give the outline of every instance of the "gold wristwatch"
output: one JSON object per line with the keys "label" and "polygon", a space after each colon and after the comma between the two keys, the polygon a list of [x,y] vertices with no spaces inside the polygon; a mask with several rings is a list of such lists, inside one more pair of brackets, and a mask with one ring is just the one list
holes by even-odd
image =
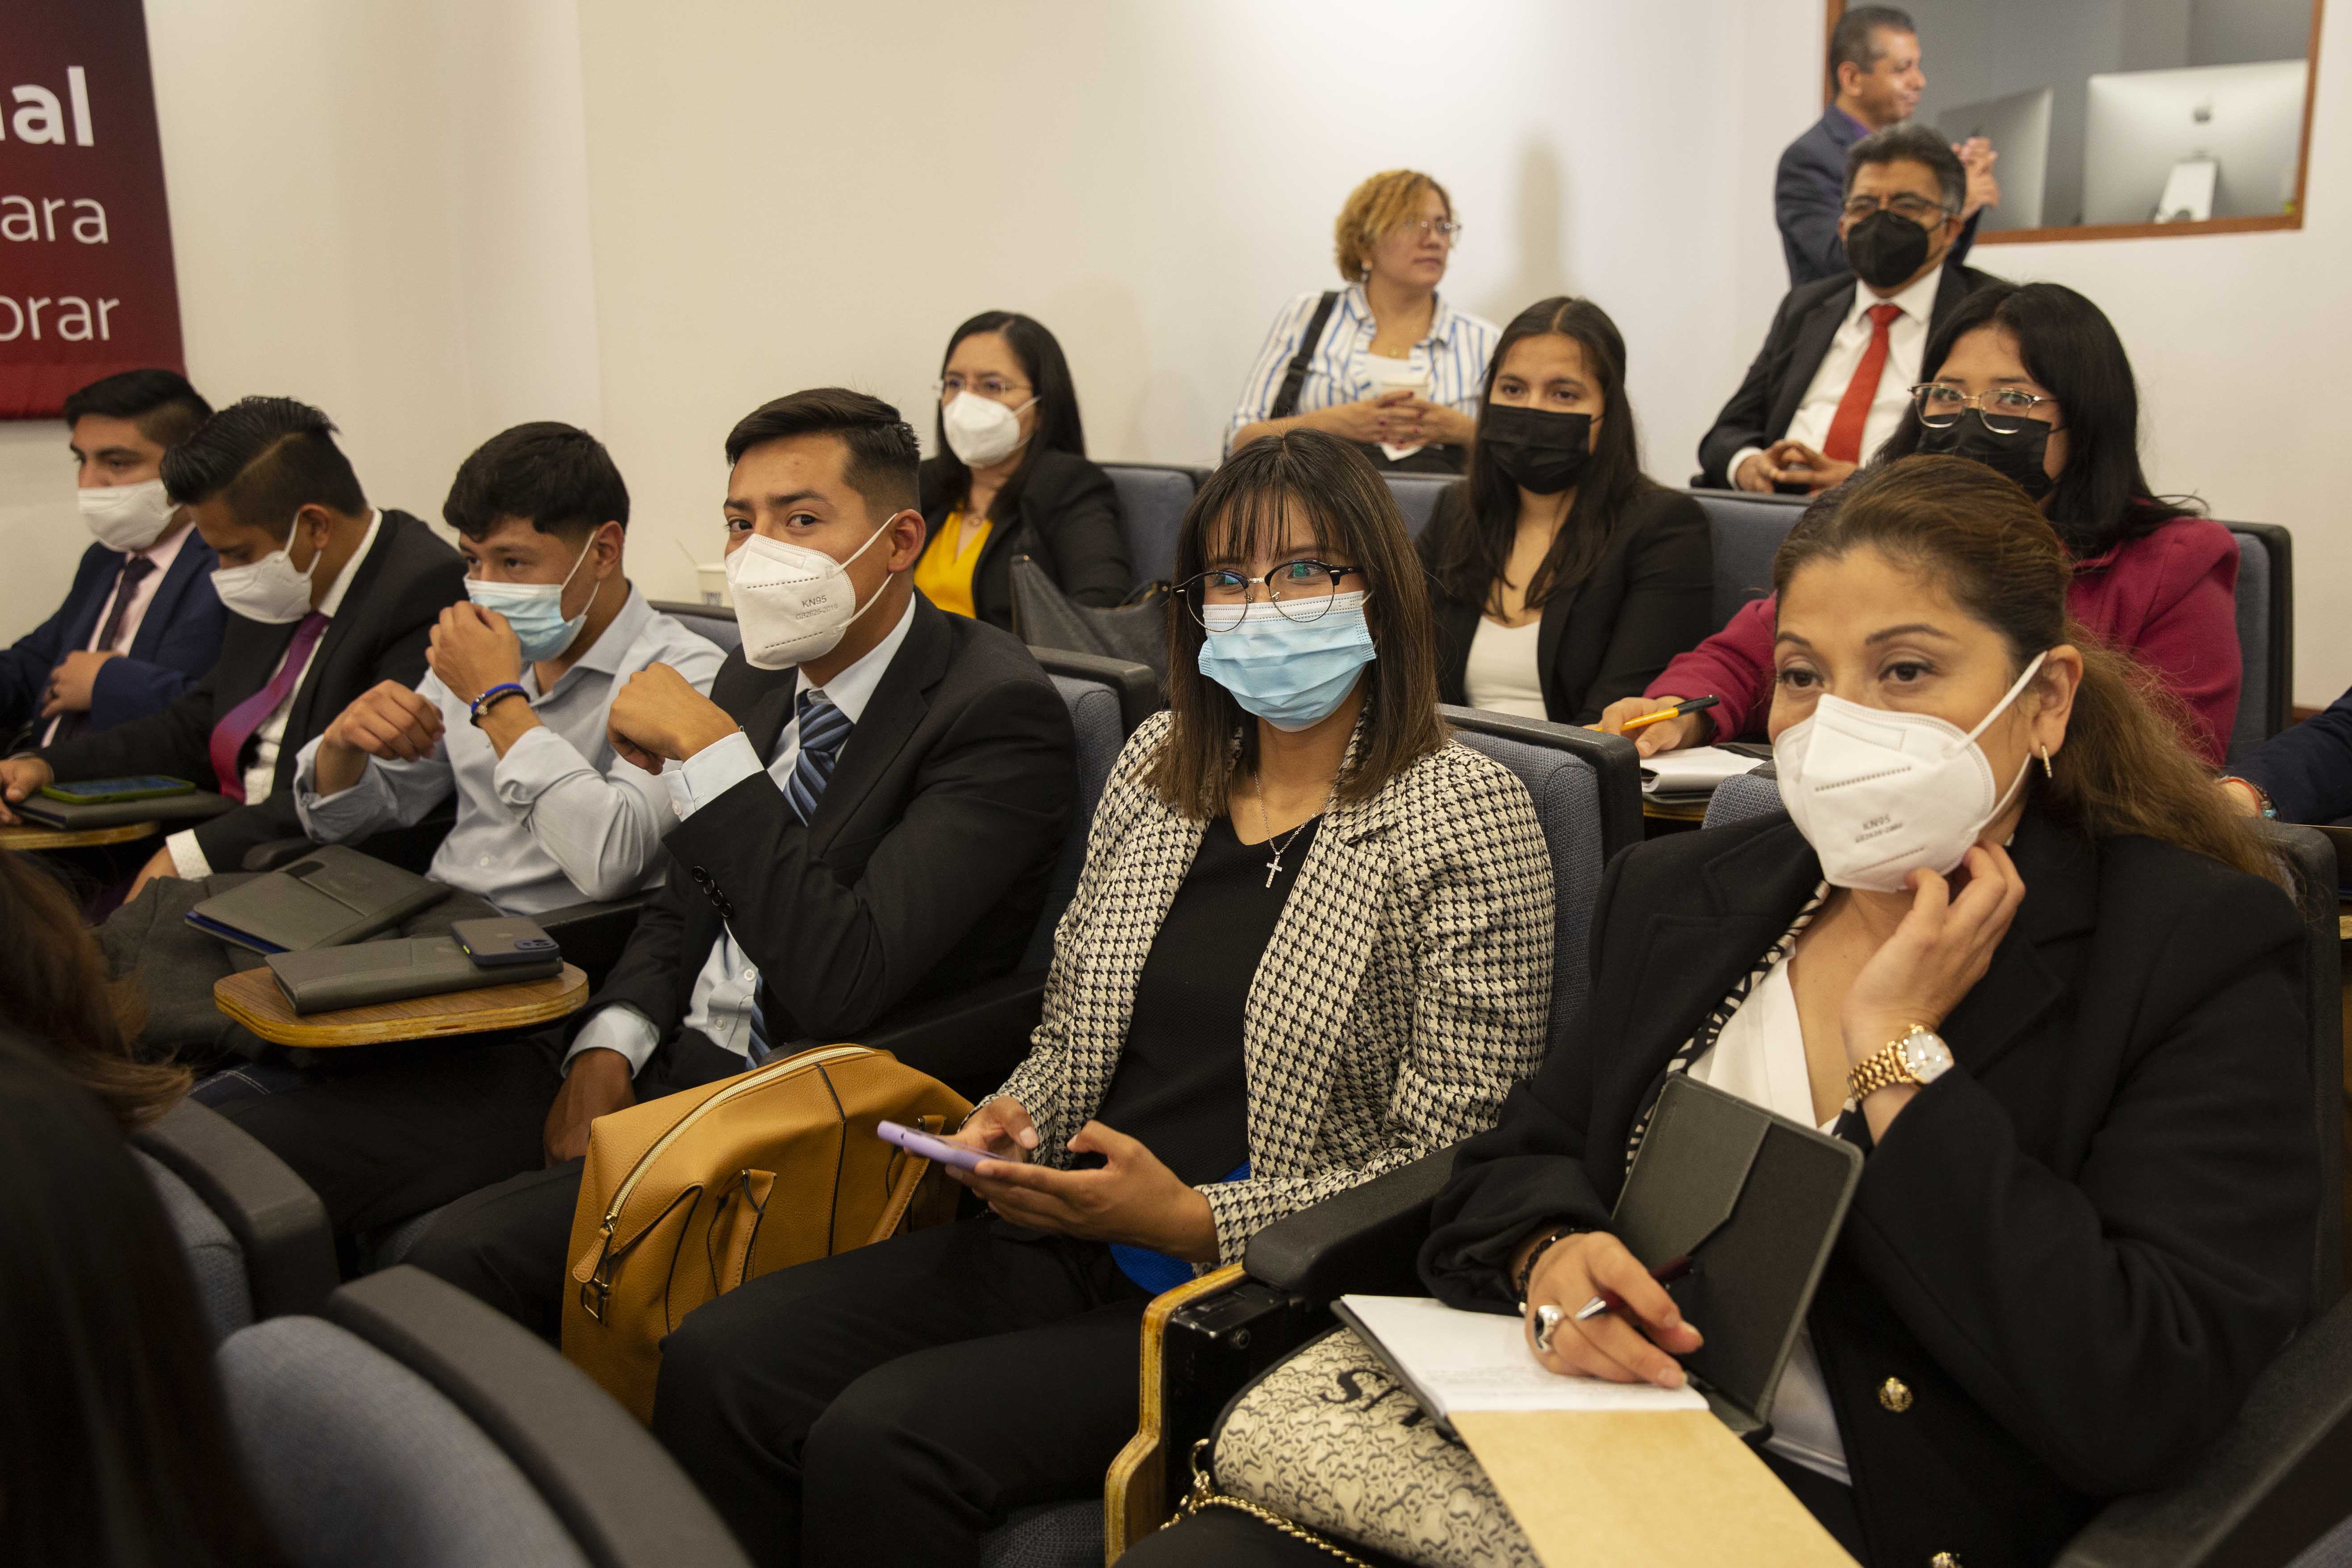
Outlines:
{"label": "gold wristwatch", "polygon": [[1905,1035],[1892,1042],[1849,1071],[1848,1081],[1849,1095],[1857,1106],[1877,1089],[1899,1084],[1925,1085],[1932,1082],[1952,1066],[1954,1058],[1948,1046],[1935,1032],[1921,1025],[1914,1025]]}

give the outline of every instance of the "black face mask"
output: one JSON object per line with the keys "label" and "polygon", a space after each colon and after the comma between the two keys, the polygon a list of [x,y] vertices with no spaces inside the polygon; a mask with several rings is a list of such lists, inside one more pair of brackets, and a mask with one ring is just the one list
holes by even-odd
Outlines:
{"label": "black face mask", "polygon": [[1970,408],[1951,425],[1940,427],[1922,426],[1916,451],[1921,454],[1952,455],[1978,461],[2014,481],[2037,503],[2051,493],[2056,481],[2044,470],[2045,451],[2053,427],[2041,420],[2027,418],[2018,431],[2001,435],[1986,425],[1979,411]]}
{"label": "black face mask", "polygon": [[1478,441],[1481,455],[1517,486],[1535,494],[1554,495],[1573,487],[1590,457],[1591,416],[1490,404],[1486,410]]}
{"label": "black face mask", "polygon": [[1878,289],[1890,289],[1908,279],[1927,262],[1932,237],[1928,229],[1890,210],[1881,209],[1856,224],[1843,240],[1850,268],[1862,281]]}

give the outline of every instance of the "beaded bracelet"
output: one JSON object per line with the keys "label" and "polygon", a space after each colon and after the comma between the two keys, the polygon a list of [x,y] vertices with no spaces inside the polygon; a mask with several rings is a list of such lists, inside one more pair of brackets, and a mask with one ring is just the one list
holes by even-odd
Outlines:
{"label": "beaded bracelet", "polygon": [[1521,1311],[1525,1311],[1527,1291],[1537,1266],[1544,1253],[1559,1241],[1582,1232],[1575,1227],[1560,1227],[1551,1231],[1538,1241],[1518,1270],[1513,1283]]}
{"label": "beaded bracelet", "polygon": [[508,696],[520,696],[528,700],[528,692],[519,683],[506,682],[491,686],[478,696],[469,706],[470,721],[477,727],[480,726],[484,711],[491,705]]}

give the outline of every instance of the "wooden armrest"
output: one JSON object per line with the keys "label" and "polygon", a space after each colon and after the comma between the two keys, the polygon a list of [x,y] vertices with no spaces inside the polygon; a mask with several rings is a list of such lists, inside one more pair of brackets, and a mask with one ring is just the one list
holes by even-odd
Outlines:
{"label": "wooden armrest", "polygon": [[1105,1481],[1105,1563],[1109,1564],[1166,1519],[1171,1509],[1163,1443],[1163,1355],[1168,1321],[1186,1304],[1223,1292],[1245,1281],[1242,1265],[1225,1266],[1160,1295],[1147,1308],[1140,1329],[1139,1429],[1113,1461]]}
{"label": "wooden armrest", "polygon": [[564,1017],[585,1005],[590,990],[579,967],[566,963],[556,977],[297,1016],[267,965],[233,973],[215,983],[214,995],[219,1012],[263,1039],[294,1047],[328,1048],[411,1040],[533,1026]]}

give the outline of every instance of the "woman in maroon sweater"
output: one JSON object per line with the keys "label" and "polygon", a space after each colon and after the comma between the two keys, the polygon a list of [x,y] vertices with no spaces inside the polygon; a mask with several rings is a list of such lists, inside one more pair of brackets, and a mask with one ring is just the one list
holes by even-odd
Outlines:
{"label": "woman in maroon sweater", "polygon": [[[2076,621],[2112,646],[2129,651],[2186,710],[2184,740],[2210,764],[2223,761],[2242,680],[2233,600],[2239,552],[2228,530],[2151,494],[2137,457],[2137,395],[2128,359],[2110,322],[2090,300],[2056,283],[1981,287],[1958,307],[1925,353],[1923,386],[1903,425],[1877,454],[1879,461],[1916,452],[1946,452],[1976,458],[2019,481],[2049,519],[2074,560],[2068,610]],[[1633,738],[1643,754],[1760,731],[1771,704],[1775,601],[1770,596],[1747,604],[1716,636],[1672,661],[1644,694],[1607,708],[1600,728],[1616,733],[1629,719],[1704,694],[1721,699],[1714,710],[1643,727]]]}

